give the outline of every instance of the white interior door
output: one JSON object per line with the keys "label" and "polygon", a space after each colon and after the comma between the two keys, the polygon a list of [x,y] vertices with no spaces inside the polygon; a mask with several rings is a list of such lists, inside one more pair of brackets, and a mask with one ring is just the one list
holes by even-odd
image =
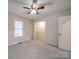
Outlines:
{"label": "white interior door", "polygon": [[59,33],[58,37],[59,43],[59,48],[66,49],[67,50],[71,50],[71,23],[70,16],[67,16],[63,17],[59,19]]}
{"label": "white interior door", "polygon": [[35,23],[35,27],[36,37],[35,35],[36,39],[37,40],[44,40],[45,38],[45,22],[43,21],[39,22],[37,22]]}

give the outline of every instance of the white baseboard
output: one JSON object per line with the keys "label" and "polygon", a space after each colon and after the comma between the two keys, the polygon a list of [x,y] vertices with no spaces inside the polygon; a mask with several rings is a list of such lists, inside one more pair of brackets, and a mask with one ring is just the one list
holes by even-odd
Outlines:
{"label": "white baseboard", "polygon": [[19,41],[8,44],[8,46],[16,45],[16,44],[27,41],[29,40],[25,40],[23,41]]}
{"label": "white baseboard", "polygon": [[54,41],[45,40],[44,39],[45,43],[56,46],[57,48],[58,46],[58,44],[54,43],[52,42]]}

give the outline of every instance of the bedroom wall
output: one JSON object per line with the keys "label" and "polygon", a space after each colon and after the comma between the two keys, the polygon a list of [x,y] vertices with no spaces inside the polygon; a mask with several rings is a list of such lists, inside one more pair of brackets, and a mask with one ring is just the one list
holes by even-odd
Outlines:
{"label": "bedroom wall", "polygon": [[56,46],[58,46],[58,19],[60,16],[64,16],[72,14],[71,13],[71,11],[66,11],[68,12],[62,12],[55,14],[50,15],[46,17],[40,19],[41,22],[42,20],[46,22],[45,27],[45,41],[48,43],[52,44]]}
{"label": "bedroom wall", "polygon": [[[29,40],[33,39],[32,38],[32,26],[33,28],[32,21],[31,20],[15,15],[17,14],[9,13],[8,16],[9,14],[8,19],[8,44],[9,46],[15,44],[20,43],[18,42],[23,42]],[[21,37],[14,37],[14,22],[15,20],[19,20],[23,22],[23,36]]]}
{"label": "bedroom wall", "polygon": [[52,44],[56,46],[58,45],[57,35],[58,33],[58,20],[57,16],[52,15],[48,16],[44,18],[41,19],[45,21],[45,42]]}

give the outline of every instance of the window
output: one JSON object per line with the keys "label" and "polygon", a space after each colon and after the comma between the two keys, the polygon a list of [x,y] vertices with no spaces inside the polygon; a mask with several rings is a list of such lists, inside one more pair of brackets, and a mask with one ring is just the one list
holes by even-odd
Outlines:
{"label": "window", "polygon": [[23,22],[21,21],[15,20],[14,23],[14,36],[17,37],[23,36]]}

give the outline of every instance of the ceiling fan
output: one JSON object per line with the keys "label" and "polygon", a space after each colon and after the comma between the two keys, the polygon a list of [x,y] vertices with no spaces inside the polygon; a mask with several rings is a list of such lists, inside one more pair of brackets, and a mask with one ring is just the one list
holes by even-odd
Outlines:
{"label": "ceiling fan", "polygon": [[28,11],[26,11],[27,13],[28,14],[35,14],[35,15],[39,13],[38,11],[44,9],[45,7],[45,5],[49,5],[53,3],[51,2],[40,4],[38,4],[38,0],[32,0],[32,2],[33,3],[29,4],[22,2],[20,2],[24,4],[25,5],[21,8],[23,8]]}

